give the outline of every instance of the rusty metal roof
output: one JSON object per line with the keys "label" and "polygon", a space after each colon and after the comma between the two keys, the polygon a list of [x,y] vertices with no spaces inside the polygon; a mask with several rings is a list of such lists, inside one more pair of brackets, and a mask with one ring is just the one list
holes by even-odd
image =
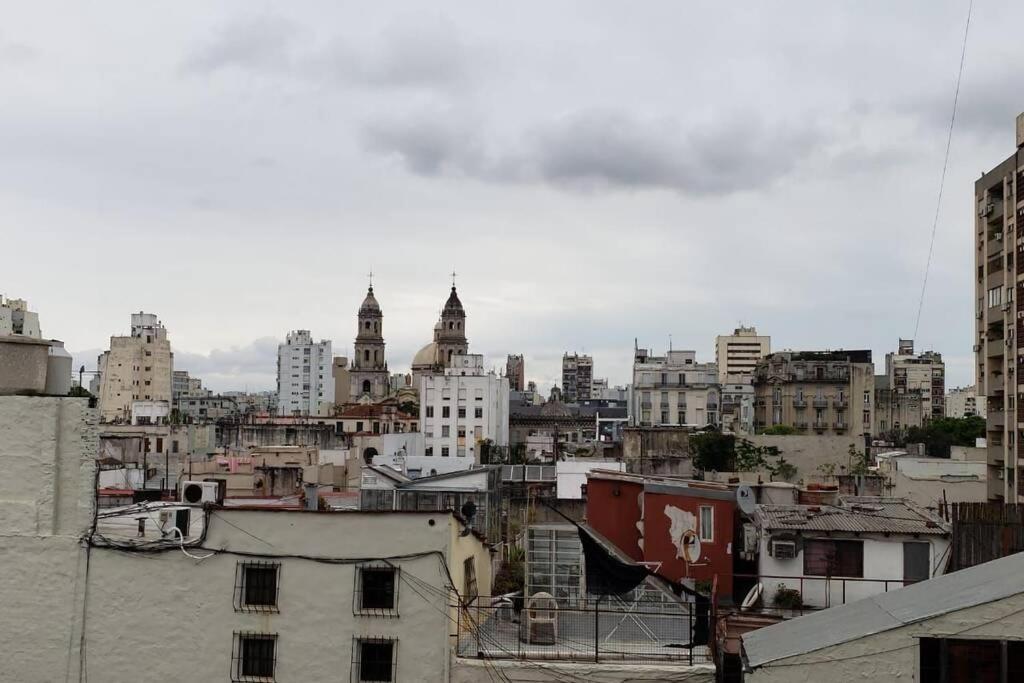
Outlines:
{"label": "rusty metal roof", "polygon": [[833,532],[889,534],[919,534],[948,535],[949,527],[940,519],[904,499],[894,498],[848,496],[840,498],[840,505],[758,505],[755,516],[758,526],[768,531]]}

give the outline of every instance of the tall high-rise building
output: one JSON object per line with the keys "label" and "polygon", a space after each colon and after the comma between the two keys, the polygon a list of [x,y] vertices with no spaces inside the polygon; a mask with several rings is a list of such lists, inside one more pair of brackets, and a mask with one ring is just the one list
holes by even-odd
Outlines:
{"label": "tall high-rise building", "polygon": [[573,403],[591,398],[593,377],[593,358],[588,355],[580,355],[574,352],[571,356],[567,353],[563,354],[562,367],[562,397],[564,402]]}
{"label": "tall high-rise building", "polygon": [[523,355],[519,354],[509,354],[507,358],[506,372],[510,385],[510,390],[515,391],[524,391],[525,387],[525,364]]}
{"label": "tall high-rise building", "polygon": [[944,417],[945,389],[945,367],[940,353],[930,351],[914,354],[914,340],[900,339],[897,352],[886,353],[886,371],[888,386],[896,395],[920,392],[922,420]]}
{"label": "tall high-rise building", "polygon": [[975,298],[976,302],[975,341],[977,393],[986,397],[989,481],[1002,481],[1002,493],[990,489],[990,496],[1011,503],[1021,502],[1019,445],[1024,432],[1018,428],[1017,407],[1019,375],[1024,368],[1024,359],[1018,354],[1024,350],[1024,305],[1021,301],[1024,288],[1024,260],[1018,246],[1024,233],[1015,229],[1024,215],[1024,113],[1016,118],[1016,149],[1007,159],[980,177],[974,185],[976,213],[973,231],[975,246]]}
{"label": "tall high-rise building", "polygon": [[105,422],[121,421],[126,422],[132,420],[133,402],[166,402],[168,412],[173,398],[172,382],[173,366],[173,356],[166,329],[155,314],[141,312],[131,314],[131,333],[126,336],[111,336],[110,349],[98,357],[99,379],[99,408],[101,420]]}
{"label": "tall high-rise building", "polygon": [[357,334],[354,345],[354,353],[349,371],[350,385],[349,398],[353,402],[365,397],[375,401],[387,396],[389,392],[389,375],[385,352],[385,344],[383,336],[383,316],[381,308],[375,297],[371,284],[357,314]]}
{"label": "tall high-rise building", "polygon": [[326,416],[331,414],[335,401],[332,372],[332,345],[330,340],[313,341],[310,330],[298,330],[288,333],[285,343],[278,346],[277,379],[278,402],[277,411],[279,415],[303,415]]}
{"label": "tall high-rise building", "polygon": [[758,361],[770,353],[770,336],[758,336],[756,327],[741,327],[735,329],[732,335],[721,335],[716,338],[716,356],[720,383],[751,383]]}

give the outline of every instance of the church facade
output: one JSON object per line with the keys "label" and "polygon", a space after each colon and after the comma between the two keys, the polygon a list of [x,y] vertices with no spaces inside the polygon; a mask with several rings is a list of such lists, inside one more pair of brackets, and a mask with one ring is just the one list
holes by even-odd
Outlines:
{"label": "church facade", "polygon": [[389,391],[389,375],[385,352],[385,342],[383,336],[383,316],[381,308],[374,295],[372,283],[357,313],[358,327],[354,345],[354,352],[350,370],[350,388],[349,399],[353,402],[369,399],[375,401],[385,398]]}

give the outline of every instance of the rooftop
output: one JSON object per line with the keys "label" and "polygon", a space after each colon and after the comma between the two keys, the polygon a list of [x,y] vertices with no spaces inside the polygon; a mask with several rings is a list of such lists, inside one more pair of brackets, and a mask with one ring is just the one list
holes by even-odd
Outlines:
{"label": "rooftop", "polygon": [[743,647],[748,665],[754,667],[848,642],[941,615],[1024,593],[1024,552],[1006,557],[858,601],[813,613],[742,635]]}
{"label": "rooftop", "polygon": [[904,499],[894,498],[843,496],[840,506],[824,505],[758,505],[755,514],[755,520],[760,527],[767,530],[893,534],[918,534],[945,535],[949,533],[949,527],[941,520]]}

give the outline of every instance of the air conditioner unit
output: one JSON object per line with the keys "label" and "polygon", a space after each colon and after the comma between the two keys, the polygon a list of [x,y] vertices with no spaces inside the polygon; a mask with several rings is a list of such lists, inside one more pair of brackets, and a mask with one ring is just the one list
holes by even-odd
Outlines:
{"label": "air conditioner unit", "polygon": [[180,493],[180,499],[182,503],[198,505],[207,504],[216,504],[221,502],[219,494],[220,487],[217,482],[184,481],[181,486]]}
{"label": "air conditioner unit", "polygon": [[771,543],[772,556],[776,559],[784,560],[785,559],[795,559],[796,555],[796,545],[795,541],[787,541],[773,540]]}

